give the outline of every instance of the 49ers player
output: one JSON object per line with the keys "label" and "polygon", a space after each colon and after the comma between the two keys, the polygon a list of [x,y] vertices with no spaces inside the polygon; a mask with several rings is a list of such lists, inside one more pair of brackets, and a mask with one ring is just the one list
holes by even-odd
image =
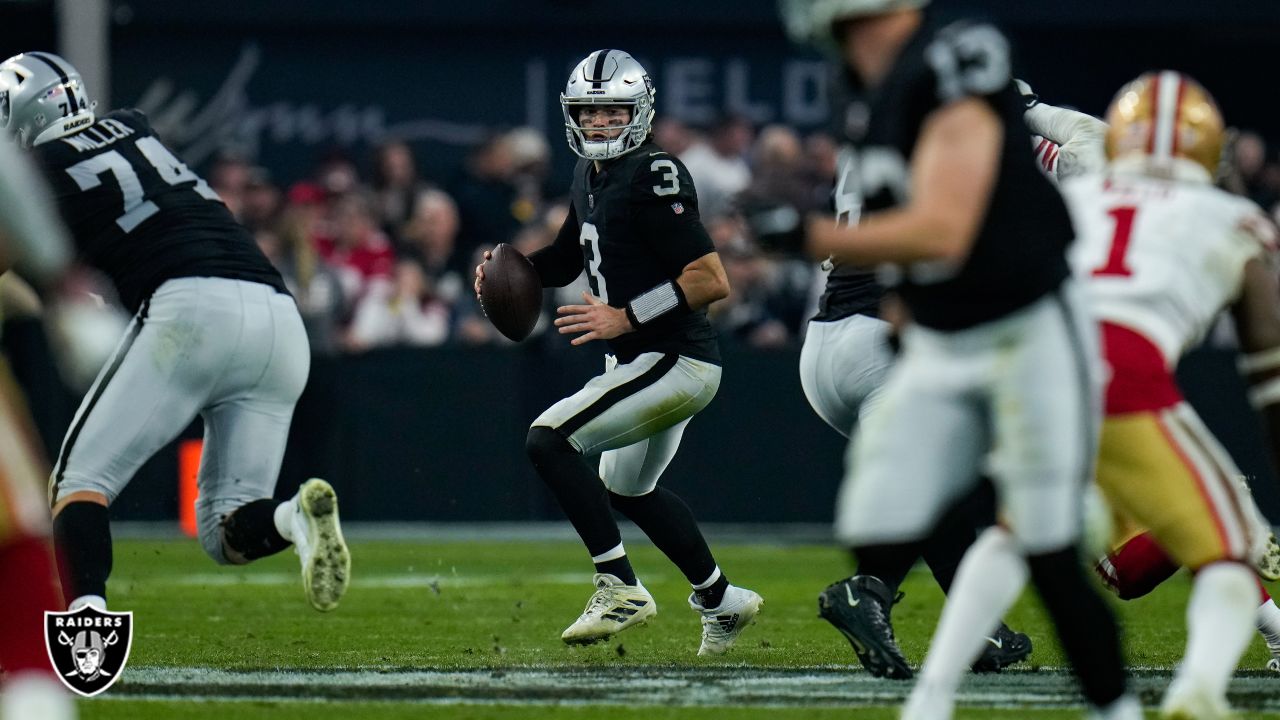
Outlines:
{"label": "49ers player", "polygon": [[[1066,180],[1063,186],[1079,236],[1072,257],[1073,270],[1085,280],[1091,307],[1102,323],[1104,354],[1111,371],[1098,466],[1098,484],[1124,521],[1149,528],[1150,537],[1177,563],[1197,573],[1188,611],[1188,649],[1162,704],[1163,718],[1227,718],[1226,686],[1248,641],[1256,605],[1255,575],[1248,563],[1267,541],[1267,534],[1237,478],[1238,469],[1180,394],[1172,372],[1181,356],[1201,339],[1222,309],[1231,309],[1253,388],[1251,395],[1275,433],[1280,427],[1273,404],[1280,399],[1280,309],[1276,279],[1266,264],[1275,242],[1273,228],[1253,203],[1214,188],[1211,181],[1221,153],[1224,123],[1211,97],[1197,82],[1176,72],[1147,73],[1120,90],[1108,113],[1105,172]],[[940,706],[946,714],[960,670],[954,655],[977,651],[980,639],[968,638],[963,625],[979,615],[998,617],[1015,597],[1026,571],[1007,572],[1015,563],[1007,563],[999,588],[984,592],[982,612],[966,602],[949,604],[904,717],[938,717]],[[969,561],[981,558],[989,572],[998,557],[1013,558],[998,530],[983,537],[961,567],[953,597],[966,590]]]}

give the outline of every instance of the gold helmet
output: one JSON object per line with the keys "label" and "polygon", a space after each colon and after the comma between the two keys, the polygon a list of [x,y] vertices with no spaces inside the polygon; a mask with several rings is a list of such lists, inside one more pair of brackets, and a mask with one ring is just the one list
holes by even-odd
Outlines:
{"label": "gold helmet", "polygon": [[1136,156],[1145,158],[1150,169],[1158,173],[1172,173],[1176,159],[1190,161],[1205,169],[1211,178],[1217,171],[1224,141],[1224,122],[1215,102],[1206,89],[1190,77],[1174,71],[1147,72],[1122,88],[1109,107],[1106,118],[1110,127],[1106,137],[1106,153],[1110,160]]}

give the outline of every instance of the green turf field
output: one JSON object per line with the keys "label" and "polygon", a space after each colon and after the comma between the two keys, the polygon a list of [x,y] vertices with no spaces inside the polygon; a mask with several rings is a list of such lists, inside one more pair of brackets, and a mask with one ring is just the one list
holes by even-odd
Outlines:
{"label": "green turf field", "polygon": [[[843,555],[826,547],[744,545],[719,547],[718,560],[731,581],[758,590],[767,601],[759,622],[725,658],[698,658],[699,621],[687,605],[688,584],[651,546],[629,547],[635,567],[659,603],[659,616],[648,626],[629,631],[610,643],[584,648],[565,647],[558,633],[580,612],[591,592],[589,561],[577,543],[352,543],[354,583],[341,608],[330,614],[315,613],[303,600],[292,553],[241,568],[222,568],[207,560],[194,541],[117,542],[110,596],[111,609],[135,611],[135,635],[126,676],[104,699],[83,702],[85,718],[410,718],[582,718],[599,716],[593,686],[583,689],[579,677],[693,677],[689,698],[697,694],[698,677],[733,678],[750,685],[754,672],[821,672],[824,683],[847,677],[900,694],[905,684],[867,680],[844,640],[816,615],[815,595],[825,584],[848,573]],[[510,689],[482,699],[418,697],[411,686],[382,697],[379,690],[352,690],[349,700],[341,682],[329,687],[320,671],[363,671],[379,683],[404,671],[492,671],[465,676],[499,678],[523,668],[564,669],[567,706],[553,693],[530,698]],[[1190,583],[1180,575],[1146,599],[1118,606],[1124,623],[1131,665],[1169,669],[1179,657],[1184,639],[1183,608]],[[893,615],[907,658],[918,664],[940,607],[941,595],[924,573],[915,573],[904,586],[906,596]],[[1032,635],[1037,647],[1027,668],[1044,668],[999,679],[1015,688],[1019,679],[1053,675],[1064,663],[1041,611],[1025,596],[1008,618],[1011,625]],[[732,718],[847,718],[850,712],[817,695],[812,708],[801,698],[764,699],[732,709]],[[180,690],[165,691],[166,677],[189,668],[247,671],[230,677],[268,678],[263,701],[242,688],[229,694],[223,685],[201,685],[201,670],[191,673]],[[667,718],[706,717],[706,707],[680,707],[683,689],[648,707],[614,706],[619,717]],[[1082,717],[1079,709],[1016,710],[1006,715],[987,708],[970,708],[959,717]],[[287,670],[304,670],[317,690],[289,690],[285,699],[269,680]],[[1260,671],[1268,655],[1257,639],[1242,662],[1244,670]],[[860,718],[893,718],[894,712],[871,699],[855,715]],[[145,690],[148,700],[129,696]]]}

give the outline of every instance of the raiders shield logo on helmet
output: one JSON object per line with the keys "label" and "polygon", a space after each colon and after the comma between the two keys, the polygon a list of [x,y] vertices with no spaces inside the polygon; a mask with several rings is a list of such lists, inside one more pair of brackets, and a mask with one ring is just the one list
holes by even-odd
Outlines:
{"label": "raiders shield logo on helmet", "polygon": [[86,606],[72,612],[45,612],[46,647],[53,667],[64,683],[74,692],[87,698],[107,690],[119,677],[128,659],[132,636],[132,612],[110,612]]}

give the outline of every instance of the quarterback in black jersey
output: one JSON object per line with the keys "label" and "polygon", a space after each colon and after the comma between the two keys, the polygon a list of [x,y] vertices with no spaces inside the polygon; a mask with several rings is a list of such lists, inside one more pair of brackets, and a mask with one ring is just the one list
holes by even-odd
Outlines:
{"label": "quarterback in black jersey", "polygon": [[[609,343],[605,372],[589,381],[582,390],[555,404],[535,420],[527,436],[527,453],[588,548],[596,568],[596,591],[583,613],[561,636],[567,644],[590,644],[648,620],[657,608],[628,561],[612,511],[616,509],[637,524],[686,576],[693,589],[689,604],[703,616],[700,655],[725,653],[758,613],[763,600],[753,591],[731,585],[718,567],[690,511],[679,497],[657,484],[691,418],[711,401],[721,380],[720,357],[704,308],[729,293],[721,262],[699,218],[697,193],[683,164],[650,141],[654,89],[647,72],[626,52],[604,49],[593,52],[573,69],[561,98],[570,148],[581,158],[574,171],[570,212],[553,244],[529,256],[545,287],[564,287],[585,272],[590,291],[583,291],[584,304],[561,307],[555,325],[577,345],[601,338]],[[483,293],[484,264],[476,268],[476,293]],[[598,474],[583,456],[601,453]]]}
{"label": "quarterback in black jersey", "polygon": [[90,388],[61,446],[50,483],[55,540],[62,563],[63,590],[73,609],[86,605],[104,607],[112,553],[107,509],[144,463],[200,415],[206,428],[196,510],[201,546],[219,564],[242,564],[295,545],[302,560],[304,589],[312,605],[321,610],[333,609],[347,586],[350,560],[338,526],[334,490],[322,480],[309,480],[294,498],[282,503],[272,499],[294,408],[309,373],[309,344],[298,312],[279,275],[213,191],[160,141],[141,112],[123,109],[98,118],[78,72],[61,57],[31,51],[0,63],[0,127],[30,151],[43,171],[80,260],[106,274],[134,316],[115,351]]}
{"label": "quarterback in black jersey", "polygon": [[[820,595],[821,613],[869,656],[901,662],[887,618],[893,596],[862,576],[896,577],[919,556],[924,540],[947,507],[968,492],[988,460],[1013,548],[1026,562],[1090,702],[1102,717],[1134,717],[1139,708],[1127,693],[1114,619],[1077,561],[1085,490],[1092,476],[1100,405],[1096,326],[1084,312],[1064,255],[1073,233],[1062,199],[1034,166],[1005,38],[990,25],[966,22],[941,25],[921,9],[928,0],[793,0],[809,30],[837,48],[857,96],[846,109],[847,174],[837,191],[854,215],[842,226],[830,217],[812,217],[806,227],[811,250],[859,266],[884,266],[910,314],[902,334],[902,354],[889,374],[875,413],[855,438],[837,512],[837,535],[857,553],[861,575],[835,584]],[[949,717],[950,688],[916,695],[904,718]]]}

